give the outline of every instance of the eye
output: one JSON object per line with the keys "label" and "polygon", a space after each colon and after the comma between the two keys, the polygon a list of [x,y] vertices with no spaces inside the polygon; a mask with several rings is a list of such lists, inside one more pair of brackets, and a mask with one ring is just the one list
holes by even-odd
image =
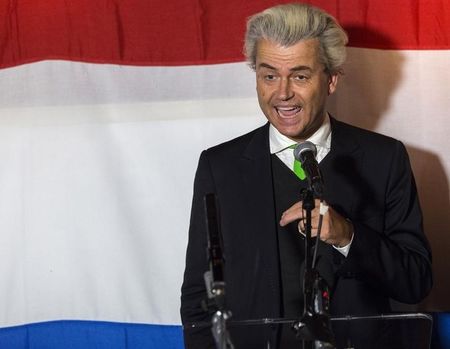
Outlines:
{"label": "eye", "polygon": [[309,77],[307,75],[303,74],[297,74],[299,75],[295,75],[294,78],[295,80],[300,81],[305,81],[309,79]]}
{"label": "eye", "polygon": [[276,76],[272,74],[266,74],[264,77],[264,79],[268,81],[272,81],[276,79]]}

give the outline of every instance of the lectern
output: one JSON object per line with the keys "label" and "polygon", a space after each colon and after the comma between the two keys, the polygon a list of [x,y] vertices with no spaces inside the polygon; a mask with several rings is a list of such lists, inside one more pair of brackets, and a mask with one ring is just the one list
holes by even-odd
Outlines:
{"label": "lectern", "polygon": [[[375,316],[353,316],[331,317],[331,327],[334,334],[336,349],[429,349],[431,341],[432,319],[430,315],[422,313],[400,313],[398,314],[387,314]],[[296,343],[292,343],[288,346],[279,346],[280,331],[293,331],[291,327],[299,319],[274,319],[264,318],[229,322],[228,327],[235,349],[303,349],[303,343],[300,337]],[[205,322],[189,324],[184,326],[185,331],[211,330],[211,324]],[[318,342],[312,345],[316,348],[322,348]]]}

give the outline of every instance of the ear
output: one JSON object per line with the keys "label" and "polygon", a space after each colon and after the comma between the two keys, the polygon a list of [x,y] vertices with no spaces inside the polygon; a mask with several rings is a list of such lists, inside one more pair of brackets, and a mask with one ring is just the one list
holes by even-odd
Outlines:
{"label": "ear", "polygon": [[339,73],[329,74],[328,87],[328,95],[330,95],[334,93],[336,89],[339,77]]}

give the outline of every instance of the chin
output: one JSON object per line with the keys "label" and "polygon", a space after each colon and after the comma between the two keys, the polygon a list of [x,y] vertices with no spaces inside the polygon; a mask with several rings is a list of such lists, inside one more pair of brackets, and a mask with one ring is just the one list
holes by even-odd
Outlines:
{"label": "chin", "polygon": [[286,126],[278,125],[279,126],[275,128],[277,128],[279,132],[288,137],[295,137],[295,138],[299,135],[301,135],[304,130],[302,128],[290,126]]}
{"label": "chin", "polygon": [[281,128],[282,129],[278,129],[279,132],[285,136],[293,140],[298,141],[296,140],[300,139],[299,134],[302,132],[297,132],[293,131],[285,130]]}

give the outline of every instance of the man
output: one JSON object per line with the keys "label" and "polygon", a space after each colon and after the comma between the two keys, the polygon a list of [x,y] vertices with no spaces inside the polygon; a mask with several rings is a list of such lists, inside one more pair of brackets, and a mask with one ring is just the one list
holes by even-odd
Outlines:
{"label": "man", "polygon": [[[304,228],[304,214],[299,192],[307,185],[307,181],[299,179],[292,170],[294,161],[292,146],[307,141],[317,144],[317,157],[325,185],[323,198],[330,209],[324,214],[317,256],[317,269],[331,290],[331,315],[362,315],[386,313],[390,311],[390,298],[407,303],[417,303],[427,295],[432,285],[430,250],[422,229],[422,219],[414,181],[405,148],[399,141],[345,124],[331,117],[325,110],[327,97],[335,92],[345,58],[346,34],[332,16],[310,5],[292,4],[273,7],[251,17],[247,26],[245,52],[251,67],[255,70],[258,101],[269,123],[245,135],[207,150],[201,154],[196,175],[184,280],[182,288],[181,311],[183,324],[209,320],[210,316],[201,307],[201,301],[206,298],[203,274],[208,268],[205,252],[207,244],[203,198],[206,193],[216,193],[220,205],[223,242],[226,259],[225,272],[227,304],[235,320],[267,318],[299,318],[303,311],[302,277],[304,269],[304,238],[300,233]],[[267,348],[266,334],[254,333],[250,329],[232,334],[237,348]],[[186,348],[205,348],[212,344],[209,328],[205,331],[185,331]],[[288,331],[275,332],[270,341],[285,349],[294,343]],[[319,213],[317,204],[312,214],[312,237],[317,235]]]}

